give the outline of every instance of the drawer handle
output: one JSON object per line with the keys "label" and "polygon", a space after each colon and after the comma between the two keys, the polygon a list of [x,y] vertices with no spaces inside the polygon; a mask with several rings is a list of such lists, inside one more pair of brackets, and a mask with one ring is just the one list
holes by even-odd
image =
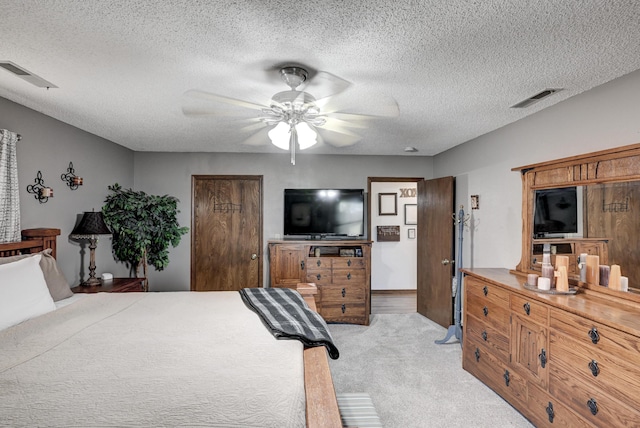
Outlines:
{"label": "drawer handle", "polygon": [[317,274],[316,277],[319,282],[321,279],[321,274]]}
{"label": "drawer handle", "polygon": [[341,293],[343,298],[345,297],[346,293],[346,289],[344,288],[342,288]]}
{"label": "drawer handle", "polygon": [[487,296],[488,294],[488,287],[486,286],[483,287],[483,292],[484,296]]}
{"label": "drawer handle", "polygon": [[480,352],[478,348],[477,347],[474,353],[476,361],[477,362],[479,362],[480,356]]}
{"label": "drawer handle", "polygon": [[593,327],[589,330],[588,335],[589,335],[591,339],[593,344],[597,344],[600,339],[599,333],[595,327]]}
{"label": "drawer handle", "polygon": [[487,332],[485,331],[484,330],[481,334],[482,339],[485,341],[487,341]]}
{"label": "drawer handle", "polygon": [[342,313],[344,314],[346,310],[346,306],[347,305],[343,304],[341,306]]}
{"label": "drawer handle", "polygon": [[347,275],[347,279],[350,280],[351,278],[351,273],[348,273]]}
{"label": "drawer handle", "polygon": [[555,417],[553,406],[551,402],[549,402],[547,408],[546,406],[546,411],[548,415],[550,424],[551,423],[553,423],[554,415]]}
{"label": "drawer handle", "polygon": [[305,268],[305,263],[304,261],[305,260],[301,261],[300,266],[301,266],[301,270],[304,270]]}
{"label": "drawer handle", "polygon": [[505,384],[508,388],[510,381],[510,374],[508,370],[505,370],[504,376],[503,376],[505,380]]}
{"label": "drawer handle", "polygon": [[528,315],[529,317],[531,308],[529,302],[526,302],[523,306],[523,308],[527,316]]}
{"label": "drawer handle", "polygon": [[587,406],[588,406],[591,412],[594,416],[598,413],[598,409],[596,400],[592,398],[590,398],[587,402]]}
{"label": "drawer handle", "polygon": [[545,349],[543,347],[539,356],[539,357],[542,369],[543,368],[545,368],[547,362],[547,358]]}
{"label": "drawer handle", "polygon": [[594,377],[597,377],[600,371],[598,364],[595,360],[592,360],[588,365]]}
{"label": "drawer handle", "polygon": [[489,311],[487,306],[486,306],[483,308],[483,312],[485,317],[488,316]]}
{"label": "drawer handle", "polygon": [[352,263],[351,264],[351,260],[348,260],[347,262],[347,266],[349,266],[350,267]]}
{"label": "drawer handle", "polygon": [[320,260],[317,260],[317,266],[320,267],[322,263],[321,262]]}

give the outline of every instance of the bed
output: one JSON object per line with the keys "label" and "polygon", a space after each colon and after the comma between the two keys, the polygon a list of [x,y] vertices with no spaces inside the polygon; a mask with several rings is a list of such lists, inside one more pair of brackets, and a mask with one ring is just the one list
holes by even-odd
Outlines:
{"label": "bed", "polygon": [[[256,315],[247,308],[237,292],[165,292],[161,293],[106,293],[75,295],[58,299],[53,310],[47,306],[42,313],[0,331],[0,426],[144,426],[341,427],[341,422],[329,369],[326,350],[322,347],[304,348],[300,342],[292,340],[275,340]],[[10,263],[11,269],[37,270],[37,262],[45,273],[44,260],[54,267],[57,229],[30,229],[23,232],[23,242],[0,244],[0,257],[20,260]],[[301,285],[300,292],[311,307],[315,307],[313,300],[314,286]],[[19,258],[19,254],[36,254],[32,257]]]}

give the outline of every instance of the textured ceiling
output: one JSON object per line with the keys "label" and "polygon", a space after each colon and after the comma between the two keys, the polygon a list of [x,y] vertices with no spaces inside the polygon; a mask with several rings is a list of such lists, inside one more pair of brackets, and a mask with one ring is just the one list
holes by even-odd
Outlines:
{"label": "textured ceiling", "polygon": [[[137,151],[281,152],[269,144],[244,144],[253,133],[245,128],[256,111],[218,105],[217,115],[198,118],[185,117],[182,111],[185,90],[197,89],[263,104],[275,93],[287,89],[275,71],[276,66],[291,62],[331,73],[353,83],[350,88],[332,101],[343,111],[374,113],[394,98],[400,109],[399,117],[369,120],[366,128],[355,130],[363,139],[357,144],[339,149],[322,143],[306,152],[320,153],[403,155],[405,146],[416,146],[419,155],[434,155],[635,70],[640,69],[640,1],[539,0],[535,1],[406,0],[386,1],[200,0],[119,1],[99,0],[1,0],[0,60],[12,61],[59,87],[47,90],[32,85],[0,68],[0,96]],[[512,105],[549,87],[564,89],[526,109],[511,109]]]}

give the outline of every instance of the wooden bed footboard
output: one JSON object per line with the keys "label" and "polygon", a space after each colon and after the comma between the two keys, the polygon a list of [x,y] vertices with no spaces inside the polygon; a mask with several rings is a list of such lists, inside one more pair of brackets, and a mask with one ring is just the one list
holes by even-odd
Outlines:
{"label": "wooden bed footboard", "polygon": [[60,229],[52,228],[36,228],[32,229],[26,229],[22,230],[22,241],[17,242],[5,243],[0,243],[0,257],[8,257],[16,255],[36,253],[48,248],[52,248],[52,256],[56,259],[56,244],[57,236],[61,235]]}
{"label": "wooden bed footboard", "polygon": [[[308,428],[341,428],[342,424],[333,383],[331,375],[327,353],[324,346],[304,349],[304,366],[306,405],[306,420]],[[311,308],[317,311],[314,296],[317,293],[317,287],[311,283],[299,283],[297,289]]]}

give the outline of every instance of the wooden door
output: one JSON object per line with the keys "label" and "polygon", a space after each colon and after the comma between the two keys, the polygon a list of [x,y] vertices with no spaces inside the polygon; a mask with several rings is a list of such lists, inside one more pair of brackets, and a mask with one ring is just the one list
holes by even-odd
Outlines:
{"label": "wooden door", "polygon": [[191,291],[214,291],[237,290],[247,287],[262,287],[262,176],[203,176],[197,175],[192,177],[192,230]]}
{"label": "wooden door", "polygon": [[454,211],[454,177],[444,177],[442,178],[418,182],[418,245],[417,255],[418,259],[417,268],[417,311],[421,314],[446,328],[453,324],[453,304],[452,281],[454,274],[454,264],[450,262],[454,259],[454,236],[455,230],[452,215]]}

